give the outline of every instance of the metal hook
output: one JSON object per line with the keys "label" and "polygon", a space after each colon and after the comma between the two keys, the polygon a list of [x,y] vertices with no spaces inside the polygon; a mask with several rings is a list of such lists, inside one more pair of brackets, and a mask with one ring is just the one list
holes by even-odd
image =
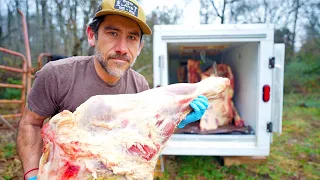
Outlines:
{"label": "metal hook", "polygon": [[205,63],[206,59],[206,53],[203,49],[200,53],[201,62]]}

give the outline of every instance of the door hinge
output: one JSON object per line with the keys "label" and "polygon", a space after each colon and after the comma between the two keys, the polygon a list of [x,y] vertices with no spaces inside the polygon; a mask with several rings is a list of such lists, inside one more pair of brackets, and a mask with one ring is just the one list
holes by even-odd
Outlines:
{"label": "door hinge", "polygon": [[273,126],[272,122],[268,122],[270,123],[267,123],[267,132],[272,133],[273,131]]}
{"label": "door hinge", "polygon": [[269,57],[269,68],[271,69],[275,67],[275,57],[271,57],[270,59]]}

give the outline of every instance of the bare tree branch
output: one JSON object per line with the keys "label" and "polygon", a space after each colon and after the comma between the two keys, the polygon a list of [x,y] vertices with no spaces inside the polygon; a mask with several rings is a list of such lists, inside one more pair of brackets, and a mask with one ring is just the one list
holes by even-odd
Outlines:
{"label": "bare tree branch", "polygon": [[6,39],[11,37],[11,34],[13,34],[20,30],[21,29],[15,28],[13,29],[7,32],[9,33],[5,36],[1,37],[0,42],[1,45],[1,42],[5,40]]}
{"label": "bare tree branch", "polygon": [[226,1],[225,0],[226,4],[232,4],[232,3],[240,1],[241,0],[231,0],[230,2]]}
{"label": "bare tree branch", "polygon": [[218,11],[218,10],[214,2],[214,0],[210,0],[211,3],[213,7],[214,8],[217,15],[217,16],[221,18],[222,17]]}

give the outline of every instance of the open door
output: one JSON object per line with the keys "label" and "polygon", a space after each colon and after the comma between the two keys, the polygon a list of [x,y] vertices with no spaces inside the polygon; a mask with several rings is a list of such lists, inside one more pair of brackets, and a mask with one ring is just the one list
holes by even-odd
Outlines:
{"label": "open door", "polygon": [[284,76],[284,71],[285,51],[285,45],[283,44],[275,44],[274,47],[274,53],[275,63],[273,71],[273,75],[272,94],[272,116],[273,132],[277,132],[281,134],[282,132],[282,121],[283,101],[283,96]]}

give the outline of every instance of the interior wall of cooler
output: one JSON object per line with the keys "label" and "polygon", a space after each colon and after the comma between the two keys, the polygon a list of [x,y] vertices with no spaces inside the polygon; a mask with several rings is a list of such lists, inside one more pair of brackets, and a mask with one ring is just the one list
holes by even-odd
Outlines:
{"label": "interior wall of cooler", "polygon": [[178,56],[170,56],[169,54],[168,61],[168,69],[169,73],[168,71],[169,77],[168,77],[169,79],[168,80],[169,84],[177,83],[178,81],[177,71],[180,65],[180,57]]}
{"label": "interior wall of cooler", "polygon": [[258,103],[257,98],[258,88],[257,90],[258,70],[259,48],[259,42],[252,42],[250,43],[245,43],[223,52],[222,57],[222,63],[226,63],[231,67],[235,80],[235,91],[233,101],[241,117],[244,121],[245,125],[249,125],[255,130],[256,128],[257,112],[256,108]]}

